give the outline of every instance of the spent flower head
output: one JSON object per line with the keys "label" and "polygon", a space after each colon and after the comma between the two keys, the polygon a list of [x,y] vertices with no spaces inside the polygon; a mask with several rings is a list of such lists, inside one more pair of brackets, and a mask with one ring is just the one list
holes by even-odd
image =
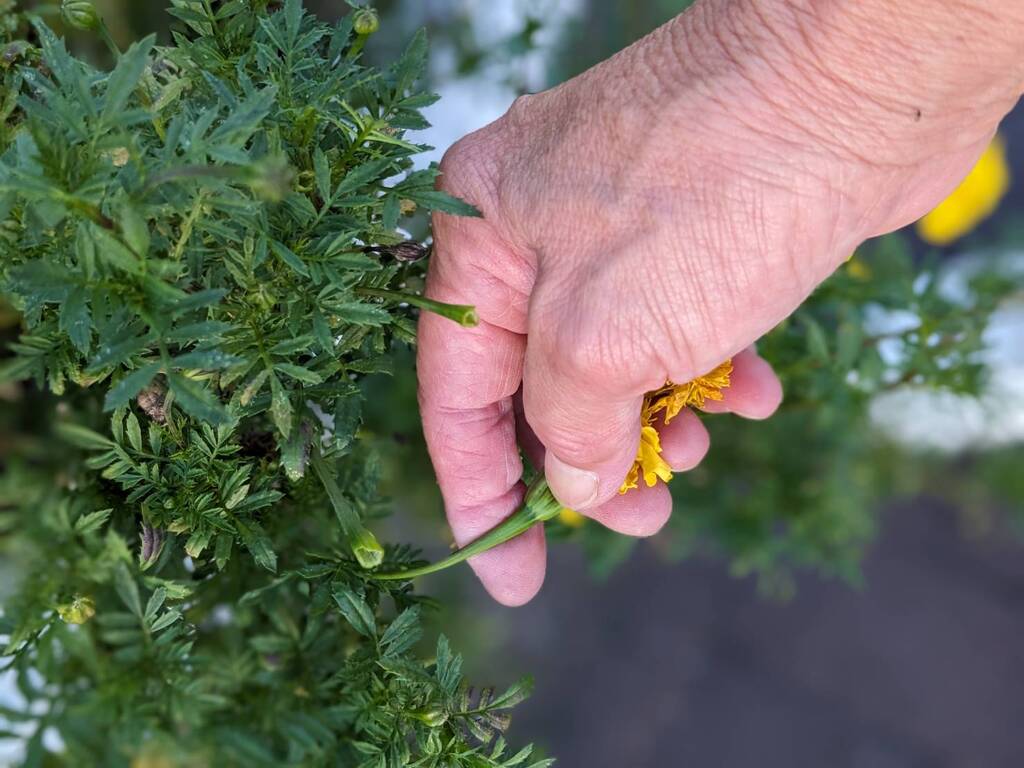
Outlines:
{"label": "spent flower head", "polygon": [[703,408],[708,400],[719,401],[723,399],[723,390],[729,386],[733,363],[729,359],[706,374],[684,384],[667,382],[663,387],[645,394],[640,415],[641,433],[636,458],[619,491],[620,495],[637,488],[641,478],[648,487],[652,487],[659,481],[668,482],[672,477],[671,468],[663,458],[660,436],[655,425],[658,416],[666,426],[686,407]]}

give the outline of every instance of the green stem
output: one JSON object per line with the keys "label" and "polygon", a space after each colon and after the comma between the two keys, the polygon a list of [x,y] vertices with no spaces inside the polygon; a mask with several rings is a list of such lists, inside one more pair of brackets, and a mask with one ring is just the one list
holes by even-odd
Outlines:
{"label": "green stem", "polygon": [[536,523],[542,523],[557,516],[563,507],[554,497],[542,475],[530,486],[523,504],[501,523],[441,561],[416,568],[393,572],[371,574],[372,578],[380,580],[409,580],[443,570],[496,547],[524,533]]}
{"label": "green stem", "polygon": [[342,492],[324,459],[318,445],[314,442],[311,452],[311,463],[326,491],[347,542],[357,560],[363,568],[372,568],[378,566],[383,559],[384,551],[374,535],[363,524],[357,512]]}
{"label": "green stem", "polygon": [[156,174],[149,178],[138,194],[140,198],[144,197],[154,189],[166,183],[186,179],[219,178],[217,179],[243,180],[249,177],[250,173],[248,169],[234,166],[218,166],[193,164],[171,168]]}
{"label": "green stem", "polygon": [[116,60],[120,59],[122,53],[110,34],[105,22],[100,18],[98,22],[97,31],[102,41],[108,48]]}
{"label": "green stem", "polygon": [[365,296],[382,298],[398,302],[403,302],[421,309],[432,312],[452,320],[464,327],[476,327],[480,322],[474,306],[450,304],[429,299],[425,297],[382,289],[361,287],[356,289],[356,293]]}

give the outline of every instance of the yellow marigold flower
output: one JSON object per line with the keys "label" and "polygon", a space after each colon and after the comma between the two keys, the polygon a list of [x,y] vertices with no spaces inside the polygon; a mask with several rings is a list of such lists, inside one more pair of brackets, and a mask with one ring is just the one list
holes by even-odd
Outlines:
{"label": "yellow marigold flower", "polygon": [[667,425],[684,408],[688,406],[703,408],[707,400],[721,401],[723,397],[721,390],[729,386],[732,369],[732,361],[728,360],[710,372],[685,384],[677,385],[668,382],[664,387],[645,397],[646,424],[650,424],[657,413],[664,410],[664,420]]}
{"label": "yellow marigold flower", "polygon": [[559,513],[559,520],[565,525],[572,528],[579,528],[585,523],[586,519],[583,515],[567,507],[563,507]]}
{"label": "yellow marigold flower", "polygon": [[641,476],[648,487],[653,487],[659,479],[667,483],[672,477],[671,468],[663,458],[659,434],[653,425],[655,417],[663,411],[663,420],[667,424],[686,407],[703,408],[707,400],[723,400],[722,390],[729,386],[732,372],[732,363],[730,359],[712,371],[685,384],[678,385],[668,381],[662,388],[645,394],[640,416],[641,426],[641,437],[635,461],[618,492],[622,494],[638,487]]}
{"label": "yellow marigold flower", "polygon": [[916,229],[922,239],[934,245],[947,245],[969,233],[982,221],[994,212],[1010,185],[1010,169],[1007,161],[1005,142],[997,135],[985,151],[972,171],[964,180],[943,202],[917,222]]}

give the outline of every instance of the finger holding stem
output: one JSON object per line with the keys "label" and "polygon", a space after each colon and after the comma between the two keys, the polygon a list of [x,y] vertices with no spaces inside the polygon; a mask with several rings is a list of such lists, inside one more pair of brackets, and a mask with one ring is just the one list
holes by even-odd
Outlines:
{"label": "finger holding stem", "polygon": [[554,497],[543,477],[539,477],[530,487],[522,505],[506,519],[476,539],[439,562],[401,571],[371,574],[373,579],[382,580],[409,580],[441,571],[465,561],[474,556],[490,550],[524,533],[537,523],[542,523],[555,518],[564,508]]}

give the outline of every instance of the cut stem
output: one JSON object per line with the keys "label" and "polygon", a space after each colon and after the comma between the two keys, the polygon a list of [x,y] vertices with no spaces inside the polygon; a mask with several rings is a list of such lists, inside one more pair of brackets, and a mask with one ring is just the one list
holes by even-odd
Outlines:
{"label": "cut stem", "polygon": [[377,288],[359,287],[355,292],[361,295],[386,299],[398,302],[403,302],[421,309],[432,312],[452,320],[464,327],[476,327],[480,322],[474,306],[450,304],[433,300],[426,297]]}
{"label": "cut stem", "polygon": [[531,485],[521,506],[502,522],[479,537],[441,561],[423,566],[395,572],[370,574],[372,578],[380,580],[409,580],[441,571],[458,564],[474,556],[494,548],[524,533],[536,523],[542,523],[557,516],[564,507],[555,499],[542,475]]}

